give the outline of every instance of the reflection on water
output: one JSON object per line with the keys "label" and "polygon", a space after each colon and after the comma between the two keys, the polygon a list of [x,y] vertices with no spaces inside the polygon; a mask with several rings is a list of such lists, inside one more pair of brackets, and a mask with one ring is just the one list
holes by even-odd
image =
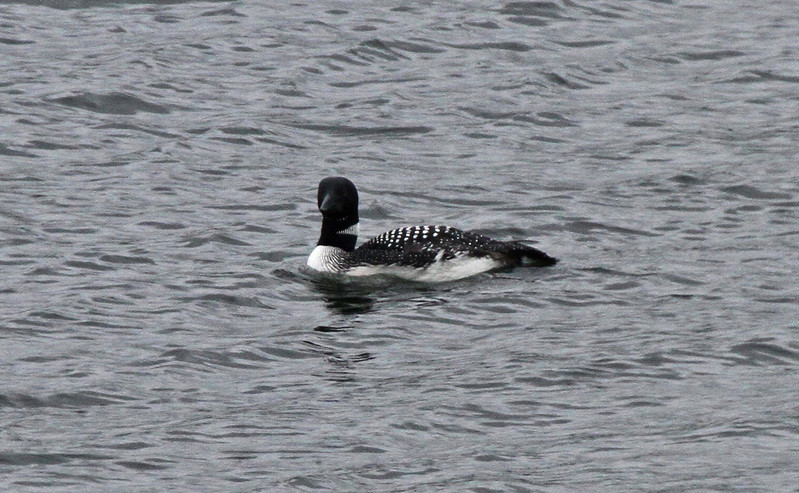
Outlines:
{"label": "reflection on water", "polygon": [[329,293],[325,299],[327,308],[333,312],[344,315],[361,314],[371,311],[373,309],[374,299],[367,296],[350,295],[345,293]]}
{"label": "reflection on water", "polygon": [[372,281],[360,282],[353,280],[343,279],[339,276],[325,275],[317,276],[311,281],[314,289],[323,295],[326,306],[333,313],[343,315],[350,315],[367,313],[373,309],[375,299],[370,295],[374,288],[386,287],[388,280],[384,283]]}

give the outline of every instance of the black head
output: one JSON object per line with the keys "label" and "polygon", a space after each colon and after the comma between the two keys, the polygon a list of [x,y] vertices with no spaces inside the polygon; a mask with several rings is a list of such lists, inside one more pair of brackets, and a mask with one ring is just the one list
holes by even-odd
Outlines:
{"label": "black head", "polygon": [[318,190],[318,207],[323,216],[321,235],[318,244],[340,247],[346,251],[353,251],[357,241],[357,228],[351,228],[359,223],[358,206],[358,194],[355,185],[349,180],[343,177],[327,177],[320,182]]}
{"label": "black head", "polygon": [[354,184],[346,178],[342,177],[329,177],[322,180],[319,185],[318,192],[318,207],[325,220],[328,220],[345,225],[345,227],[358,223],[358,193]]}

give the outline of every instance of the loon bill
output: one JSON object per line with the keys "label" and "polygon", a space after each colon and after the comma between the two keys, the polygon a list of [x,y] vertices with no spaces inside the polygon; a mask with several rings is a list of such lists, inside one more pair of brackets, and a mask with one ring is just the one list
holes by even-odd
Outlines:
{"label": "loon bill", "polygon": [[404,227],[385,232],[356,248],[359,225],[357,188],[345,177],[327,177],[320,182],[318,190],[318,207],[323,217],[320,239],[306,262],[310,268],[325,273],[338,273],[351,276],[388,275],[410,280],[428,282],[451,281],[494,270],[523,266],[543,267],[554,265],[558,260],[537,249],[517,241],[499,241],[476,233],[438,225]]}

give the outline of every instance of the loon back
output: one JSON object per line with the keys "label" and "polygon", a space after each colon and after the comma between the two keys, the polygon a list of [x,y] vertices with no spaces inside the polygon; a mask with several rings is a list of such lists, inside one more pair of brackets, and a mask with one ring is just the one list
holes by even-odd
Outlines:
{"label": "loon back", "polygon": [[518,266],[532,266],[541,267],[553,265],[558,261],[540,250],[516,241],[500,241],[475,233],[440,225],[406,227],[386,232],[368,241],[356,249],[358,229],[358,194],[354,184],[344,177],[331,177],[320,181],[318,196],[318,207],[323,216],[322,231],[317,246],[308,258],[308,265],[315,270],[330,273],[341,273],[354,276],[386,274],[413,280],[432,282],[458,279],[493,270]]}
{"label": "loon back", "polygon": [[517,242],[508,242],[498,241],[477,233],[465,231],[447,226],[432,225],[406,227],[386,232],[368,241],[356,249],[351,257],[360,263],[367,264],[380,264],[384,263],[423,268],[434,262],[451,260],[460,256],[485,257],[503,264],[502,267],[511,267],[519,265],[551,266],[557,261],[540,250]]}

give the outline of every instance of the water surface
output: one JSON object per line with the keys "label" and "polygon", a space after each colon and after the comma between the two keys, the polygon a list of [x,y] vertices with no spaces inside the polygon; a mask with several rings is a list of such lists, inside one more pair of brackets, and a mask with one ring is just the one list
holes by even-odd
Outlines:
{"label": "water surface", "polygon": [[[52,0],[6,3],[0,9],[0,262],[4,281],[0,285],[0,483],[6,491],[133,489],[143,491],[797,491],[799,454],[798,219],[799,9],[794,2],[652,1],[610,2],[304,3]],[[301,268],[319,233],[315,185],[327,175],[348,175],[361,189],[361,231],[367,237],[404,224],[447,224],[503,238],[528,240],[563,261],[554,268],[510,271],[442,285],[339,285],[317,280]]]}

